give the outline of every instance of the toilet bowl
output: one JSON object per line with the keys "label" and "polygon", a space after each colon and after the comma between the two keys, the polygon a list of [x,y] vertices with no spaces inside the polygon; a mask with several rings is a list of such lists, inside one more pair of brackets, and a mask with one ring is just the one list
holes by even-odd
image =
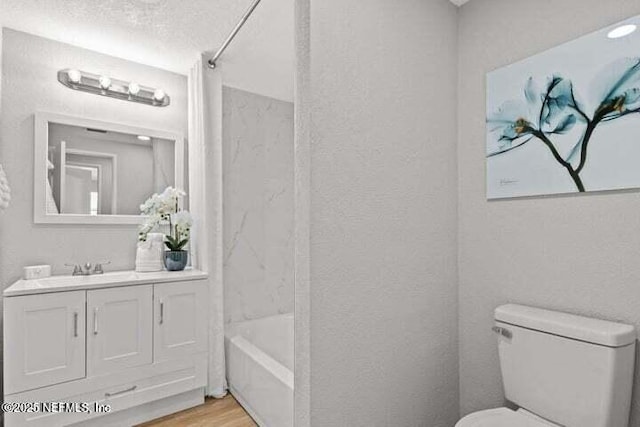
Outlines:
{"label": "toilet bowl", "polygon": [[522,409],[516,411],[506,408],[497,408],[473,413],[465,417],[458,422],[454,427],[560,427],[557,425],[544,420]]}
{"label": "toilet bowl", "polygon": [[497,335],[501,371],[505,399],[520,409],[516,411],[506,408],[491,409],[470,414],[457,423],[455,427],[628,427],[634,374],[636,333],[634,326],[519,305],[509,304],[496,308],[495,313],[495,323],[492,329]]}

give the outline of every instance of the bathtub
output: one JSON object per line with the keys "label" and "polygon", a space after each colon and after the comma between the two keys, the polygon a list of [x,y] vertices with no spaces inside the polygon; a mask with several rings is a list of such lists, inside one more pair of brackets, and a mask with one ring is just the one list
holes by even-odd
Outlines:
{"label": "bathtub", "polygon": [[254,419],[260,427],[293,427],[293,392],[294,388],[293,371],[294,349],[293,333],[294,331],[293,314],[285,314],[260,319],[227,324],[225,332],[225,344],[227,375],[230,392]]}

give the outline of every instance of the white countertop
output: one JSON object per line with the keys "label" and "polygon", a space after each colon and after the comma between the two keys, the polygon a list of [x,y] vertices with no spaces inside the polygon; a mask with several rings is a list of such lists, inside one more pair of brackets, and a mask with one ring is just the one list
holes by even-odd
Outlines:
{"label": "white countertop", "polygon": [[205,279],[209,277],[207,273],[193,269],[186,269],[182,271],[141,272],[129,271],[108,272],[103,274],[86,276],[53,276],[45,278],[29,280],[20,279],[4,291],[2,296],[6,297],[67,291],[136,285]]}

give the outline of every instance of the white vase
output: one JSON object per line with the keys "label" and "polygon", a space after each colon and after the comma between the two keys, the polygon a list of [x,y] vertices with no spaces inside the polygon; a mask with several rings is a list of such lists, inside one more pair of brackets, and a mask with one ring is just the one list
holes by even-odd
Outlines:
{"label": "white vase", "polygon": [[164,257],[164,234],[160,233],[148,233],[146,242],[138,242],[136,257],[136,271],[141,272],[151,272],[162,271],[164,268],[163,255]]}

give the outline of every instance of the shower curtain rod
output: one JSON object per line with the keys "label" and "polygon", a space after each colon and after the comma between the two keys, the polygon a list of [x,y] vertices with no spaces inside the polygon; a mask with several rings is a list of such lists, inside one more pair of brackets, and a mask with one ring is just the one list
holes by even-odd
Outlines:
{"label": "shower curtain rod", "polygon": [[245,23],[259,4],[261,0],[255,0],[232,31],[212,58],[208,60],[208,64],[211,69],[216,68],[216,63],[219,58],[223,53]]}

